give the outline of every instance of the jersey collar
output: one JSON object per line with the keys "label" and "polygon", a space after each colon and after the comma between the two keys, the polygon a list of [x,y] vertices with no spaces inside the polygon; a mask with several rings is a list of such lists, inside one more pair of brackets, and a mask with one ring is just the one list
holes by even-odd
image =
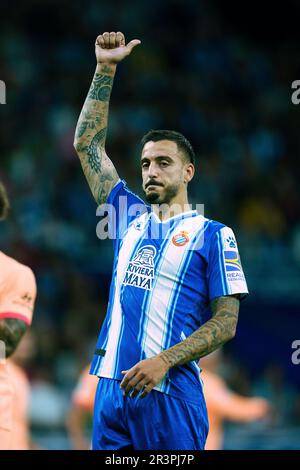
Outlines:
{"label": "jersey collar", "polygon": [[168,218],[162,221],[159,218],[155,213],[153,210],[151,210],[150,215],[157,223],[162,223],[160,224],[168,223],[171,221],[176,221],[177,219],[181,220],[190,217],[194,217],[197,215],[199,215],[197,211],[198,210],[192,210],[183,212],[174,216]]}

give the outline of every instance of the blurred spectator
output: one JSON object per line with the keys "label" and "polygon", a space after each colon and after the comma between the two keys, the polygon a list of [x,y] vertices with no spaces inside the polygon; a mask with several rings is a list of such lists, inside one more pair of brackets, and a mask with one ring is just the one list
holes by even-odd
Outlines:
{"label": "blurred spectator", "polygon": [[205,447],[205,450],[221,450],[223,447],[223,436],[224,432],[223,427],[224,421],[228,421],[248,423],[256,421],[266,417],[270,408],[270,403],[262,398],[258,397],[246,397],[233,392],[227,386],[225,382],[218,373],[218,369],[222,367],[220,351],[216,351],[201,359],[200,365],[203,369],[201,375],[204,385],[204,393],[208,412],[209,424],[209,431]]}
{"label": "blurred spectator", "polygon": [[24,368],[32,357],[35,351],[34,336],[28,331],[22,339],[14,354],[7,360],[9,373],[14,387],[14,409],[13,416],[12,439],[12,450],[27,450],[35,448],[30,435],[29,413],[30,395],[30,383]]}
{"label": "blurred spectator", "polygon": [[277,427],[282,426],[286,423],[292,421],[296,406],[296,390],[285,380],[283,368],[276,364],[269,364],[254,384],[252,388],[252,393],[258,394],[268,400],[272,403],[272,412],[270,422],[270,424]]}
{"label": "blurred spectator", "polygon": [[[97,377],[93,375],[89,375],[90,363],[81,373],[72,396],[72,400],[69,412],[67,418],[66,424],[72,444],[73,448],[77,450],[88,450],[91,446],[90,442],[91,440],[91,422],[93,413],[94,401],[97,386],[99,381]],[[90,426],[86,426],[88,422]]]}

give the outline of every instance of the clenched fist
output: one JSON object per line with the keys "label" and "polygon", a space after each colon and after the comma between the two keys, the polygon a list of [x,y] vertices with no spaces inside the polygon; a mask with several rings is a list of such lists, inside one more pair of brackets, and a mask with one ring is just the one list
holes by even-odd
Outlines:
{"label": "clenched fist", "polygon": [[134,47],[141,43],[141,41],[136,39],[131,41],[125,46],[125,38],[123,33],[119,32],[105,32],[97,37],[95,45],[95,51],[98,65],[100,63],[105,63],[116,64],[121,61],[127,56],[129,55]]}

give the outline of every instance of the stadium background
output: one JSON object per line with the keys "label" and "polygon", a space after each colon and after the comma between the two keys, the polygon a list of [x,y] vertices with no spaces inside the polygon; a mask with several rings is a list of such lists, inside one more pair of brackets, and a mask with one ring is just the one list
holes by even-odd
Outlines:
{"label": "stadium background", "polygon": [[0,227],[0,249],[31,266],[37,275],[38,295],[32,330],[34,353],[26,366],[32,385],[31,423],[34,439],[46,448],[69,448],[64,426],[64,418],[79,371],[90,359],[105,309],[111,273],[112,252],[109,241],[99,241],[96,236],[96,207],[90,194],[72,145],[76,122],[94,71],[94,39],[102,31],[122,30],[128,40],[138,38],[143,42],[126,61],[119,66],[112,95],[107,148],[120,174],[134,191],[140,193],[139,140],[150,128],[167,128],[179,130],[190,139],[198,156],[196,177],[190,189],[192,203],[205,203],[205,215],[223,222],[232,227],[236,234],[251,295],[242,305],[237,337],[225,348],[225,375],[231,388],[247,395],[259,394],[271,399],[274,407],[273,419],[259,424],[226,426],[225,443],[226,448],[290,449],[300,447],[300,365],[291,364],[292,342],[300,338],[299,317],[300,286],[299,131],[300,108],[291,103],[291,83],[300,77],[299,28],[300,8],[296,1],[286,1],[284,11],[274,5],[266,11],[255,2],[238,8],[229,2],[205,1],[68,1],[5,1],[1,2],[0,29],[0,77],[7,85],[7,104],[0,107],[0,176],[7,186],[12,204],[10,220]]}

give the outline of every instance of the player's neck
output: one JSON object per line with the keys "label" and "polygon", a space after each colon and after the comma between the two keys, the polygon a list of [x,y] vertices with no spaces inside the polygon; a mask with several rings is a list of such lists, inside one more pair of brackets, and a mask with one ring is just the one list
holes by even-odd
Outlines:
{"label": "player's neck", "polygon": [[153,211],[156,215],[162,222],[173,217],[192,210],[192,208],[189,203],[187,197],[175,197],[170,203],[154,204],[152,206]]}

